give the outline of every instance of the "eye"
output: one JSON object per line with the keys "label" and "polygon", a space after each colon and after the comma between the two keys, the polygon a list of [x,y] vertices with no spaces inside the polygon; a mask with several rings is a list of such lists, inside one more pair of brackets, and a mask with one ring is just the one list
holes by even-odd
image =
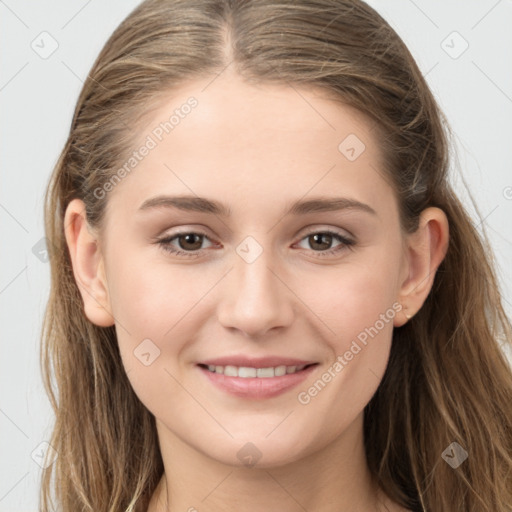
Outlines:
{"label": "eye", "polygon": [[[355,245],[355,241],[340,233],[330,230],[324,230],[322,231],[312,232],[307,235],[301,241],[306,240],[315,253],[316,251],[320,257],[327,256],[337,253],[351,246]],[[330,247],[333,241],[337,241],[340,243],[332,248]]]}
{"label": "eye", "polygon": [[[203,250],[202,245],[204,239],[208,239],[206,234],[198,232],[182,232],[157,240],[156,243],[165,251],[176,255],[188,257],[194,257],[199,255],[199,252]],[[178,247],[172,243],[177,242]]]}

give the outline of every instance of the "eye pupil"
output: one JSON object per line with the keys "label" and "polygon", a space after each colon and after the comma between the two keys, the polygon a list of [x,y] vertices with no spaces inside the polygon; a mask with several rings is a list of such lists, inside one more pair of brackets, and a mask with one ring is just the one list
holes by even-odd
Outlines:
{"label": "eye pupil", "polygon": [[[187,234],[181,235],[179,238],[179,244],[182,249],[195,250],[200,249],[202,241],[202,235],[198,235],[193,233],[189,233]],[[183,245],[181,241],[185,239],[185,244],[191,244],[192,246],[193,247],[188,246],[188,247]],[[197,239],[195,243],[194,242],[195,237]]]}
{"label": "eye pupil", "polygon": [[[332,242],[332,236],[327,233],[317,233],[310,236],[310,239],[313,239],[314,243],[310,244],[312,245],[310,246],[314,248],[316,243],[322,247],[316,247],[319,249],[328,249],[330,246]],[[323,237],[327,237],[327,242],[322,243],[317,241],[320,239],[320,241]]]}

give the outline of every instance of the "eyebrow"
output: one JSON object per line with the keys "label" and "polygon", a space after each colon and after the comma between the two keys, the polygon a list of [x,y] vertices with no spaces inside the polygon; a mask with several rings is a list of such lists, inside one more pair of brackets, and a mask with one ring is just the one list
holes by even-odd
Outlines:
{"label": "eyebrow", "polygon": [[[232,212],[229,207],[219,202],[205,198],[196,196],[172,196],[160,195],[144,201],[139,210],[146,210],[162,208],[176,208],[185,211],[190,211],[204,213],[208,213],[225,217],[230,217]],[[340,197],[332,197],[326,198],[323,197],[306,200],[299,200],[293,203],[285,215],[303,215],[311,213],[343,210],[348,209],[356,209],[373,215],[377,215],[376,211],[368,205],[359,201],[353,199]]]}

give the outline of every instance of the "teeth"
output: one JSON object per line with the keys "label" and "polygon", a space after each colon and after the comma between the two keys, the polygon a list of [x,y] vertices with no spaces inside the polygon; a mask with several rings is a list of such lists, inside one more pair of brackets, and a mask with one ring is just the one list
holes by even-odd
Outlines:
{"label": "teeth", "polygon": [[234,376],[237,376],[245,378],[252,377],[256,377],[257,375],[257,371],[255,368],[245,367],[242,367],[238,368],[238,373]]}
{"label": "teeth", "polygon": [[274,369],[274,375],[277,376],[281,376],[286,374],[286,366],[282,365],[283,366],[279,366]]}
{"label": "teeth", "polygon": [[307,365],[295,366],[287,366],[283,365],[275,367],[260,368],[244,367],[238,367],[230,365],[222,366],[208,365],[208,371],[232,377],[251,378],[257,377],[260,378],[269,378],[295,373],[304,369]]}
{"label": "teeth", "polygon": [[268,367],[270,368],[258,368],[257,371],[257,377],[263,378],[267,378],[274,377],[275,375],[274,368],[272,367]]}
{"label": "teeth", "polygon": [[238,371],[237,367],[228,365],[224,367],[224,375],[233,377],[237,377],[238,375]]}

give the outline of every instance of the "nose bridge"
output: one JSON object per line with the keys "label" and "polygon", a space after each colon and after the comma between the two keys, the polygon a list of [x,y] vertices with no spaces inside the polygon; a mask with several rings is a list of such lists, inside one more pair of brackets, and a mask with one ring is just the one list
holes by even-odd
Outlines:
{"label": "nose bridge", "polygon": [[293,311],[289,296],[287,296],[287,289],[274,274],[275,258],[270,247],[264,247],[252,236],[248,236],[235,248],[234,263],[233,268],[227,277],[230,283],[219,305],[219,320],[226,327],[236,328],[248,334],[253,335],[261,334],[274,327],[289,325],[292,319]]}

